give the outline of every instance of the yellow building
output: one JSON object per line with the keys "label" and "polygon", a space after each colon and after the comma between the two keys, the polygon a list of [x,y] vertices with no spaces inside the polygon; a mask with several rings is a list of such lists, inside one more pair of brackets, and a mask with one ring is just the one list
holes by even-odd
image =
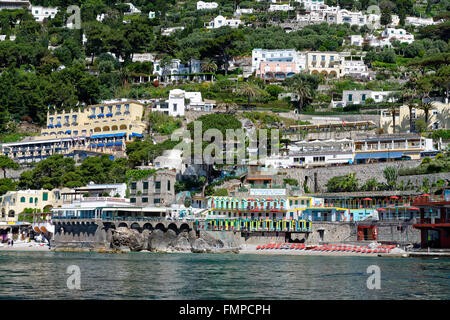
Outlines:
{"label": "yellow building", "polygon": [[[412,128],[410,128],[410,122],[409,107],[405,105],[398,108],[395,117],[395,133],[404,133],[415,132],[415,120],[421,120],[425,121],[425,115],[423,110],[416,108],[412,108]],[[450,118],[449,114],[450,108],[450,104],[446,104],[439,102],[431,102],[434,108],[428,112],[428,130],[450,129]],[[392,115],[389,109],[381,110],[380,119],[380,128],[382,128],[385,133],[393,133],[393,122]]]}
{"label": "yellow building", "polygon": [[9,191],[7,193],[0,197],[0,209],[1,213],[0,222],[13,223],[17,222],[20,213],[24,212],[25,209],[32,209],[37,211],[35,212],[50,212],[50,208],[62,206],[63,200],[59,189],[49,190],[42,189],[40,190],[31,190]]}
{"label": "yellow building", "polygon": [[136,137],[142,137],[146,127],[143,117],[144,111],[144,105],[136,101],[129,100],[88,106],[83,110],[79,109],[68,112],[48,112],[46,128],[41,131],[41,135],[20,142],[6,143],[2,145],[2,153],[20,163],[29,163],[39,161],[55,154],[63,154],[67,156],[73,156],[77,153],[89,152],[102,153],[113,155],[120,155],[125,149],[125,143],[131,141]]}
{"label": "yellow building", "polygon": [[340,65],[341,59],[339,52],[308,52],[306,61],[307,65],[307,69],[309,73],[314,75],[318,75],[322,74],[326,77],[333,78],[341,78],[341,69]]}

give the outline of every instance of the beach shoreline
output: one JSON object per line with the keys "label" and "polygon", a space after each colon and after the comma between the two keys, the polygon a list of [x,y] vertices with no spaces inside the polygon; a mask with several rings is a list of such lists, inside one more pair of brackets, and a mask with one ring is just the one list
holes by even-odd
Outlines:
{"label": "beach shoreline", "polygon": [[0,248],[0,252],[5,251],[50,251],[48,244],[42,244],[31,242],[27,243],[19,242],[15,242],[13,246],[9,246],[6,244],[1,244]]}

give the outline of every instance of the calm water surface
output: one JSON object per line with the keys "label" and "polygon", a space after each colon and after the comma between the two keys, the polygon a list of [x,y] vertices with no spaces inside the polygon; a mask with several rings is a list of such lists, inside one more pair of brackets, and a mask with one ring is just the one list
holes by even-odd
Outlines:
{"label": "calm water surface", "polygon": [[[277,256],[222,254],[165,254],[143,253],[116,254],[49,252],[0,252],[0,299],[265,299],[450,299],[450,259],[388,258],[307,256]],[[366,272],[368,265],[377,264],[381,270],[381,290],[367,290],[366,282],[369,275]],[[69,276],[66,272],[68,265],[78,265],[81,270],[81,290],[69,290],[66,283]]]}

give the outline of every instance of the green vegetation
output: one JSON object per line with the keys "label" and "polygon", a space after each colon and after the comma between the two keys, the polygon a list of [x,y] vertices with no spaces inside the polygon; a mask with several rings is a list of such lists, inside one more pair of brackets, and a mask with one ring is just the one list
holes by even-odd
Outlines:
{"label": "green vegetation", "polygon": [[180,128],[182,124],[181,120],[175,118],[165,114],[161,112],[150,112],[148,119],[149,123],[149,127],[153,130],[159,133],[159,134],[168,135],[172,134],[176,129]]}
{"label": "green vegetation", "polygon": [[434,160],[428,158],[424,158],[419,166],[415,168],[405,169],[400,169],[398,173],[400,175],[398,176],[413,175],[428,174],[435,173],[450,172],[450,150],[447,148],[443,153],[436,156]]}

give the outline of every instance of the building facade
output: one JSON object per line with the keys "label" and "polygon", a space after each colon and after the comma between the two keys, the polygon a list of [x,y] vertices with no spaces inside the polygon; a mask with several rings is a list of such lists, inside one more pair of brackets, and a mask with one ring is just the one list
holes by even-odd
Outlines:
{"label": "building facade", "polygon": [[10,223],[18,222],[19,215],[25,211],[25,209],[32,209],[34,213],[50,212],[51,209],[62,205],[63,199],[60,190],[57,189],[51,190],[40,189],[42,190],[30,190],[8,191],[7,193],[0,197],[1,215],[0,221]]}
{"label": "building facade", "polygon": [[129,191],[130,203],[133,205],[146,207],[147,206],[166,206],[172,204],[175,199],[175,193],[176,171],[164,169],[162,170],[158,170],[148,176],[147,178],[129,182]]}
{"label": "building facade", "polygon": [[39,22],[43,22],[44,19],[48,19],[49,18],[53,19],[56,15],[58,13],[58,9],[56,8],[50,8],[39,6],[32,6],[31,8],[31,12],[35,19]]}
{"label": "building facade", "polygon": [[8,143],[2,144],[2,153],[16,161],[22,163],[36,162],[55,154],[62,154],[66,156],[74,156],[75,152],[93,152],[113,155],[124,151],[126,143],[132,141],[137,137],[143,137],[146,125],[142,120],[144,109],[144,105],[136,101],[126,100],[88,106],[83,109],[58,112],[54,111],[47,114],[47,127],[41,131],[41,135],[32,137],[32,139],[19,142]]}
{"label": "building facade", "polygon": [[[399,133],[403,133],[416,132],[416,120],[421,120],[425,121],[425,115],[424,111],[418,108],[412,108],[411,112],[412,117],[411,126],[410,128],[410,117],[409,108],[406,104],[398,108],[395,117],[395,131]],[[450,104],[435,101],[431,103],[434,107],[429,113],[427,127],[429,130],[450,129]],[[386,133],[393,133],[394,131],[391,111],[387,109],[381,111],[380,118],[380,126],[384,131]]]}

